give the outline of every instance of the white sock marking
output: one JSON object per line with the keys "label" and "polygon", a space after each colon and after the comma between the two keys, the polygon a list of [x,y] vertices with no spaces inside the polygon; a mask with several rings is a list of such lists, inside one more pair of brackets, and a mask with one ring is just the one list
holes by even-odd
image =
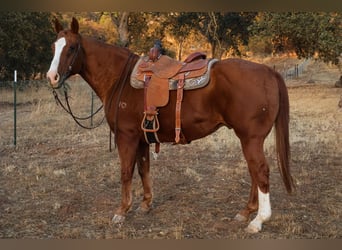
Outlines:
{"label": "white sock marking", "polygon": [[270,202],[269,193],[262,193],[258,187],[258,196],[259,206],[258,210],[257,215],[254,220],[252,220],[248,227],[248,229],[252,232],[256,232],[260,231],[262,227],[262,223],[268,220],[271,216],[271,207]]}

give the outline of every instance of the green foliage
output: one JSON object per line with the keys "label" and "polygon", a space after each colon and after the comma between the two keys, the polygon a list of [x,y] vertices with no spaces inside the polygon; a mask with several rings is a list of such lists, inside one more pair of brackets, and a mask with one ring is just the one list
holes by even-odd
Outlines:
{"label": "green foliage", "polygon": [[80,29],[79,32],[83,35],[91,37],[98,39],[107,43],[113,44],[118,43],[119,36],[116,25],[113,23],[110,12],[66,12],[64,13],[56,13],[56,17],[58,18],[65,28],[69,28],[72,17],[76,17],[80,25]]}
{"label": "green foliage", "polygon": [[[154,44],[157,40],[164,41],[168,27],[168,20],[169,18],[168,13],[150,12],[135,12],[129,14],[129,25],[130,39],[129,47],[134,51],[139,54],[146,54]],[[166,47],[164,47],[166,53],[170,56],[174,56],[174,53]]]}
{"label": "green foliage", "polygon": [[34,77],[39,73],[47,71],[51,58],[51,43],[55,36],[51,27],[51,17],[50,13],[34,12],[2,12],[0,16],[0,64],[0,80],[9,79],[13,79],[13,71],[18,70],[18,79],[25,79]]}
{"label": "green foliage", "polygon": [[198,29],[201,33],[207,37],[208,41],[212,47],[212,53],[213,57],[221,58],[222,54],[227,51],[231,50],[234,54],[241,55],[241,51],[239,49],[239,45],[248,45],[249,35],[248,27],[252,24],[255,17],[258,14],[254,12],[228,12],[224,13],[212,12],[207,13],[198,13],[199,19],[199,24]]}
{"label": "green foliage", "polygon": [[181,60],[183,49],[194,47],[198,47],[203,38],[207,39],[200,46],[208,50],[210,45],[213,57],[221,58],[224,53],[231,52],[237,55],[242,53],[241,47],[249,44],[249,49],[253,52],[257,51],[264,55],[271,53],[296,52],[299,58],[315,57],[327,62],[338,64],[342,50],[342,17],[341,13],[299,12],[276,13],[268,12],[172,12],[163,13],[155,12],[65,12],[61,13],[23,12],[2,12],[0,16],[0,79],[12,79],[14,69],[18,70],[19,79],[31,78],[47,71],[52,58],[51,44],[56,37],[51,20],[55,15],[67,28],[73,16],[80,21],[80,32],[84,35],[95,37],[105,42],[129,47],[133,51],[139,54],[147,53],[157,39],[162,41],[168,54]]}
{"label": "green foliage", "polygon": [[182,55],[183,47],[186,40],[189,36],[194,28],[194,27],[198,26],[198,16],[196,13],[192,12],[171,12],[166,15],[166,19],[163,24],[165,27],[165,32],[166,32],[172,36],[175,40],[177,44],[177,56],[180,61],[182,57]]}
{"label": "green foliage", "polygon": [[166,15],[166,19],[163,25],[164,25],[169,32],[179,40],[183,40],[188,36],[192,29],[198,25],[198,17],[197,13],[191,12],[171,12],[167,14]]}
{"label": "green foliage", "polygon": [[129,14],[128,22],[129,40],[129,48],[139,54],[146,52],[152,47],[154,42],[157,38],[158,34],[153,34],[149,29],[150,26],[157,30],[154,32],[158,33],[157,28],[155,21],[155,17],[153,13],[141,12],[134,12]]}
{"label": "green foliage", "polygon": [[260,13],[254,24],[250,30],[259,37],[271,40],[274,53],[293,51],[296,53],[299,58],[307,58],[316,56],[325,62],[330,62],[334,64],[339,64],[339,57],[342,52],[342,45],[341,41],[342,33],[342,18],[341,13],[298,12],[278,13]]}
{"label": "green foliage", "polygon": [[165,20],[163,24],[165,32],[171,35],[176,41],[178,45],[178,58],[181,59],[182,48],[192,33],[197,33],[197,37],[204,36],[211,47],[213,57],[221,58],[222,54],[230,50],[234,53],[240,55],[240,51],[239,46],[243,44],[246,45],[248,42],[249,34],[247,29],[249,25],[251,25],[256,13],[248,12],[249,13],[228,12],[226,13],[210,12],[201,13],[197,12],[170,12],[165,15]]}

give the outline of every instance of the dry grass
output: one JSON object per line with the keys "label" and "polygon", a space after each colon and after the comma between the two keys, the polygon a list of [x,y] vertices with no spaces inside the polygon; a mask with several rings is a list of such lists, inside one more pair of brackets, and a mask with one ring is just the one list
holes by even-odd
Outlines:
{"label": "dry grass", "polygon": [[[161,145],[161,151],[157,160],[153,160],[151,168],[155,194],[154,207],[148,214],[130,212],[125,223],[119,227],[110,223],[114,210],[120,203],[120,187],[119,162],[116,152],[108,152],[108,128],[106,124],[92,131],[81,129],[57,106],[48,88],[32,89],[18,94],[18,101],[23,104],[18,106],[18,146],[13,148],[12,93],[1,90],[0,161],[0,238],[54,238],[137,239],[141,238],[160,239],[182,239],[195,238],[218,239],[270,238],[274,239],[289,238],[341,238],[341,200],[341,160],[342,110],[337,107],[342,89],[332,88],[338,73],[327,68],[331,78],[331,85],[326,81],[307,84],[305,78],[288,82],[291,107],[291,122],[292,168],[297,187],[296,195],[288,197],[280,180],[274,156],[274,144],[272,134],[266,141],[265,148],[271,169],[271,198],[273,213],[272,220],[265,224],[263,231],[255,236],[244,232],[245,224],[238,224],[232,219],[247,201],[250,185],[249,175],[242,155],[239,142],[232,131],[223,128],[208,137],[184,146]],[[74,81],[71,85],[72,105],[77,114],[86,115],[90,109],[90,90]],[[134,208],[138,206],[142,192],[139,178],[136,173],[133,184]],[[102,119],[102,112],[97,119]]]}

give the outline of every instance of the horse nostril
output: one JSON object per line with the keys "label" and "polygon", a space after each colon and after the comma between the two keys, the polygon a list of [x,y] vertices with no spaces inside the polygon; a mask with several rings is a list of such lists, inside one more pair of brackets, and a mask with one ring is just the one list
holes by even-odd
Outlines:
{"label": "horse nostril", "polygon": [[60,75],[58,73],[52,72],[48,72],[47,75],[47,80],[49,84],[53,87],[59,83],[60,79]]}
{"label": "horse nostril", "polygon": [[60,75],[57,73],[55,77],[55,81],[58,82],[59,82],[60,78]]}

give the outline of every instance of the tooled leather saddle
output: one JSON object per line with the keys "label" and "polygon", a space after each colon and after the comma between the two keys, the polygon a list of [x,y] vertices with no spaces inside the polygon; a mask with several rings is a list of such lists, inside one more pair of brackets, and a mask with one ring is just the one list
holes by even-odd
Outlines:
{"label": "tooled leather saddle", "polygon": [[144,88],[144,117],[140,126],[144,132],[147,143],[160,143],[157,134],[159,129],[158,112],[158,108],[167,105],[169,98],[169,90],[177,90],[177,98],[175,112],[176,121],[175,122],[175,143],[186,143],[186,139],[181,133],[181,122],[180,115],[184,89],[193,89],[205,86],[209,81],[209,67],[218,60],[215,59],[209,60],[204,53],[196,52],[190,55],[182,62],[161,54],[159,48],[154,46],[150,51],[148,56],[142,57],[138,62],[133,70],[131,77],[131,85],[136,88]]}

